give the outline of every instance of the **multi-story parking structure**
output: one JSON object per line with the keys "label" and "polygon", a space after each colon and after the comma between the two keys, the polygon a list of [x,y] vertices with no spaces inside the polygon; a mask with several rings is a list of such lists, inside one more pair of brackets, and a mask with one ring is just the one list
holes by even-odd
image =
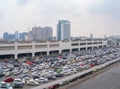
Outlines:
{"label": "multi-story parking structure", "polygon": [[107,45],[107,41],[103,39],[96,39],[90,40],[92,39],[87,39],[85,40],[69,41],[50,41],[34,42],[1,42],[0,45],[0,58],[4,57],[2,56],[7,56],[9,55],[16,59],[21,56],[28,55],[30,55],[32,57],[39,56],[37,55],[43,54],[48,55],[53,53],[57,53],[61,54],[63,52],[70,51],[68,52],[77,51],[91,49],[97,48],[101,48],[106,46]]}

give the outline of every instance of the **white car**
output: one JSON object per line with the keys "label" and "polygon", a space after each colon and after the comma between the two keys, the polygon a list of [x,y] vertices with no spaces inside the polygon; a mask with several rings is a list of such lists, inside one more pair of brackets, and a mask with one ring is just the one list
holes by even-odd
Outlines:
{"label": "white car", "polygon": [[15,82],[19,82],[23,84],[25,84],[25,80],[23,78],[23,80],[19,78],[15,78],[14,81]]}
{"label": "white car", "polygon": [[20,74],[22,72],[17,68],[16,68],[12,71],[14,75]]}
{"label": "white car", "polygon": [[4,70],[3,74],[5,74],[5,76],[10,76],[11,74],[11,73],[9,69],[5,69],[7,70]]}
{"label": "white car", "polygon": [[66,75],[70,75],[72,73],[68,70],[64,70],[62,73]]}
{"label": "white car", "polygon": [[7,67],[9,68],[13,68],[15,67],[11,64],[7,64]]}
{"label": "white car", "polygon": [[0,83],[0,89],[13,89],[11,85],[9,83],[1,82]]}
{"label": "white car", "polygon": [[38,78],[37,78],[34,80],[40,83],[43,83],[48,81],[48,78],[42,77]]}
{"label": "white car", "polygon": [[32,67],[31,71],[33,72],[37,70],[37,67]]}
{"label": "white car", "polygon": [[23,69],[22,73],[28,73],[30,71],[26,68],[24,69]]}
{"label": "white car", "polygon": [[33,79],[31,79],[27,81],[26,84],[29,85],[39,85],[39,83]]}
{"label": "white car", "polygon": [[44,68],[42,66],[38,66],[38,69],[41,70]]}

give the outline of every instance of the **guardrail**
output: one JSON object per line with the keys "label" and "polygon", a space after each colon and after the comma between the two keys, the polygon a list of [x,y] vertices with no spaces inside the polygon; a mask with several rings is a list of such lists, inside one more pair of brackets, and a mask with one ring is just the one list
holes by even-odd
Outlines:
{"label": "guardrail", "polygon": [[118,61],[120,61],[120,58],[116,58],[118,59],[115,59],[111,61],[109,61],[105,63],[94,67],[87,70],[85,70],[83,71],[69,76],[58,80],[52,81],[54,82],[47,83],[37,87],[34,87],[34,89],[48,89],[49,86],[51,86],[62,83],[62,82],[69,81],[76,78],[81,77],[89,73],[91,73],[97,70],[99,70],[114,63]]}

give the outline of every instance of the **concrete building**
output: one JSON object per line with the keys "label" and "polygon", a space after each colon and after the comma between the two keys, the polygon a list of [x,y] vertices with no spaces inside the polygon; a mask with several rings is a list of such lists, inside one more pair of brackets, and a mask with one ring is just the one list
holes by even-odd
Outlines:
{"label": "concrete building", "polygon": [[70,34],[71,28],[70,24],[71,25],[69,21],[67,20],[59,20],[57,26],[57,40],[60,40],[58,41],[63,40],[71,40],[71,35]]}
{"label": "concrete building", "polygon": [[44,32],[44,40],[51,40],[53,37],[53,31],[51,27],[45,27],[43,28]]}
{"label": "concrete building", "polygon": [[20,41],[25,41],[25,38],[27,34],[26,32],[22,32],[24,33],[20,33],[19,40]]}
{"label": "concrete building", "polygon": [[15,41],[19,41],[19,32],[17,31],[15,31]]}
{"label": "concrete building", "polygon": [[89,38],[92,39],[93,39],[93,34],[91,33]]}
{"label": "concrete building", "polygon": [[108,37],[107,40],[107,45],[113,47],[120,47],[120,36],[111,36],[113,37]]}
{"label": "concrete building", "polygon": [[16,39],[15,34],[9,34],[8,37],[8,41],[16,41]]}
{"label": "concrete building", "polygon": [[33,57],[43,54],[48,55],[54,53],[52,54],[58,53],[56,54],[61,54],[62,52],[66,52],[66,51],[68,52],[77,51],[91,49],[101,48],[107,45],[107,41],[102,39],[98,39],[88,40],[87,39],[85,40],[69,41],[46,41],[42,42],[44,41],[40,42],[14,42],[4,43],[0,43],[0,60],[3,56],[6,57],[9,55],[12,55],[16,60],[19,56],[20,57],[23,55],[28,55],[28,54],[32,57]]}
{"label": "concrete building", "polygon": [[6,33],[3,33],[3,39],[4,41],[8,41],[8,36],[9,36],[8,32],[4,32]]}
{"label": "concrete building", "polygon": [[34,42],[35,41],[46,40],[50,40],[48,39],[52,38],[53,32],[52,33],[52,28],[51,27],[47,27],[41,28],[43,27],[38,27],[34,26],[32,29],[31,33],[33,37]]}

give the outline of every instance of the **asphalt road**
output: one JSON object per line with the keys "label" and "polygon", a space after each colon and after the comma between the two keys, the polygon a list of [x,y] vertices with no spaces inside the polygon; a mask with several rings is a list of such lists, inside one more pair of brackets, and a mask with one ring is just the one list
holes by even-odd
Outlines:
{"label": "asphalt road", "polygon": [[70,89],[120,89],[120,64],[118,64],[118,65],[100,74],[88,80],[83,82],[76,86],[69,88]]}

